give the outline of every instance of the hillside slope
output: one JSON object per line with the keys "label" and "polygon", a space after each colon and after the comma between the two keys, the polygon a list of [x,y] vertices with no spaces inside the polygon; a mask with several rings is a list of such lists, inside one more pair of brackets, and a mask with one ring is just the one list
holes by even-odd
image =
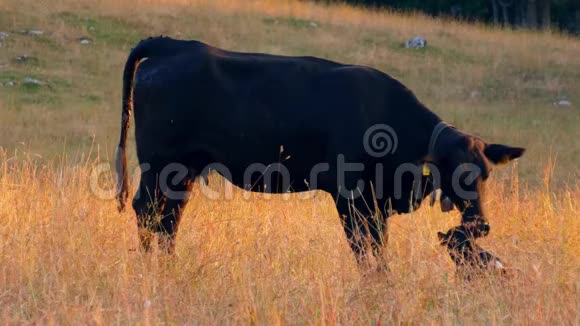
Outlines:
{"label": "hillside slope", "polygon": [[[3,1],[0,5],[0,31],[9,32],[0,49],[0,83],[17,82],[16,87],[0,87],[0,145],[11,152],[16,148],[52,158],[65,153],[82,154],[94,143],[111,154],[117,136],[120,113],[121,71],[129,49],[140,40],[151,35],[168,35],[176,38],[197,39],[226,49],[294,55],[312,55],[349,63],[367,65],[383,70],[409,86],[427,106],[458,127],[494,141],[520,145],[529,148],[520,170],[533,183],[538,183],[549,159],[557,159],[556,177],[560,184],[580,176],[575,164],[580,158],[580,127],[580,40],[565,36],[496,29],[422,17],[361,10],[345,6],[328,7],[301,2],[281,1],[209,1],[147,0],[83,2],[82,1]],[[417,34],[428,39],[428,49],[411,50],[401,47],[402,43]],[[45,85],[26,85],[21,82],[28,77],[42,81]],[[23,30],[43,29],[44,35],[21,35]],[[83,46],[78,40],[87,36],[93,43]],[[554,106],[560,100],[570,101],[572,106]],[[18,61],[16,56],[29,56],[28,60]]]}

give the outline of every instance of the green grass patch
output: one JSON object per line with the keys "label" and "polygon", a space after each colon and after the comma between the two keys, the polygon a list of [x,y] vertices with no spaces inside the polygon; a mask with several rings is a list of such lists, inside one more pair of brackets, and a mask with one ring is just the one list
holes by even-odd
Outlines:
{"label": "green grass patch", "polygon": [[102,101],[101,97],[93,94],[81,94],[80,97],[83,100],[88,103],[98,103]]}
{"label": "green grass patch", "polygon": [[[14,98],[14,105],[17,110],[24,104],[45,105],[54,105],[62,103],[63,98],[62,94],[71,89],[72,84],[67,80],[42,74],[38,74],[19,71],[8,71],[0,74],[0,81],[4,84],[11,81],[16,84],[11,87],[3,87],[3,89]],[[40,84],[35,83],[26,79],[40,80]]]}
{"label": "green grass patch", "polygon": [[433,42],[428,41],[426,47],[417,49],[411,48],[405,48],[403,41],[396,39],[388,38],[390,39],[384,39],[376,44],[378,46],[385,46],[393,51],[417,58],[425,58],[427,57],[440,58],[449,63],[462,63],[473,64],[477,62],[477,59],[459,50],[442,47]]}
{"label": "green grass patch", "polygon": [[30,56],[20,56],[13,58],[13,60],[12,60],[16,65],[20,66],[37,67],[41,66],[41,61],[38,57]]}
{"label": "green grass patch", "polygon": [[142,38],[142,34],[138,31],[140,26],[132,22],[115,17],[103,16],[92,16],[80,15],[68,12],[58,13],[55,18],[59,19],[71,26],[81,28],[92,38],[97,42],[106,44],[111,46],[124,47],[134,44]]}
{"label": "green grass patch", "polygon": [[26,36],[29,37],[33,37],[35,41],[36,42],[46,47],[48,50],[61,51],[63,50],[63,47],[57,42],[53,36],[44,34],[45,35],[31,36]]}
{"label": "green grass patch", "polygon": [[262,20],[264,24],[269,25],[283,25],[298,29],[311,28],[316,28],[321,27],[319,22],[311,20],[307,20],[291,17],[269,17]]}

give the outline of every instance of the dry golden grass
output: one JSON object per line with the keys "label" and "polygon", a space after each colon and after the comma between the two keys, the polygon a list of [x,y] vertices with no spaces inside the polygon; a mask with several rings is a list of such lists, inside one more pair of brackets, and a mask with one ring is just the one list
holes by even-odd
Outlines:
{"label": "dry golden grass", "polygon": [[[50,83],[48,88],[0,88],[0,146],[6,149],[0,156],[0,324],[40,323],[45,324],[192,324],[364,324],[374,323],[497,324],[580,324],[580,224],[578,217],[580,190],[577,186],[580,130],[580,41],[562,35],[504,30],[424,17],[283,0],[129,0],[125,1],[11,0],[0,2],[0,30],[12,32],[0,49],[0,82],[32,75]],[[519,163],[494,173],[488,205],[492,233],[479,244],[499,255],[515,271],[511,280],[503,281],[491,277],[466,284],[454,278],[454,267],[444,249],[437,244],[436,233],[457,224],[459,215],[425,207],[414,213],[390,218],[389,271],[383,274],[358,272],[330,196],[320,194],[310,199],[252,196],[236,191],[233,200],[207,200],[196,190],[180,227],[176,257],[140,254],[137,250],[135,217],[132,212],[117,214],[114,201],[99,198],[90,188],[92,170],[112,152],[119,132],[121,70],[130,47],[143,37],[160,34],[199,39],[228,49],[317,56],[376,67],[404,81],[430,107],[447,120],[494,141],[529,147]],[[426,36],[431,46],[426,52],[408,52],[398,45],[415,34]],[[34,38],[13,32],[29,28],[41,28],[51,34]],[[17,64],[12,58],[23,53],[40,58],[36,64]],[[570,108],[553,108],[552,101],[565,97],[575,104]],[[87,48],[78,44],[77,37],[89,34],[96,42]],[[110,184],[112,175],[104,174],[102,184]],[[308,27],[313,20],[319,27]]]}
{"label": "dry golden grass", "polygon": [[[408,215],[393,217],[390,221],[389,272],[360,274],[345,238],[331,198],[322,194],[306,200],[251,195],[248,199],[238,190],[232,200],[207,200],[196,188],[180,229],[175,257],[167,257],[157,253],[143,254],[136,250],[137,244],[135,219],[133,213],[117,214],[114,201],[100,199],[90,190],[91,174],[96,165],[89,163],[72,167],[62,162],[43,166],[28,158],[4,157],[1,161],[0,194],[0,324],[28,322],[66,324],[90,323],[95,324],[190,324],[260,324],[293,323],[325,324],[416,323],[573,324],[578,322],[578,295],[580,259],[580,223],[577,216],[580,191],[567,191],[558,196],[542,191],[519,191],[516,177],[492,184],[488,203],[492,234],[479,244],[500,256],[514,271],[509,280],[489,277],[466,284],[454,277],[454,267],[444,248],[438,245],[435,234],[457,224],[458,213],[446,214],[427,207]],[[109,175],[105,173],[103,185],[110,184]]]}

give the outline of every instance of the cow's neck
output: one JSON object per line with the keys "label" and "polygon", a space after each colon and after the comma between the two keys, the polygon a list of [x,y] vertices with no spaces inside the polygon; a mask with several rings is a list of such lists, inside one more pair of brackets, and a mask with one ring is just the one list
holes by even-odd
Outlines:
{"label": "cow's neck", "polygon": [[[409,162],[419,162],[428,161],[429,147],[430,140],[434,129],[442,120],[436,114],[424,107],[420,106],[406,112],[407,113],[399,125],[408,127],[397,131],[401,144],[405,143],[409,144],[404,149],[405,154],[404,161]],[[440,134],[445,134],[445,131]]]}

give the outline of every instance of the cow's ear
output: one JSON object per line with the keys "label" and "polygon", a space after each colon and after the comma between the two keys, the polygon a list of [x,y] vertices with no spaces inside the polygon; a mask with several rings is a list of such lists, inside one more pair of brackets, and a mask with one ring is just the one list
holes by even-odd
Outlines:
{"label": "cow's ear", "polygon": [[514,159],[518,158],[524,154],[525,150],[524,148],[514,147],[498,144],[490,144],[485,147],[484,153],[491,162],[495,164],[505,164]]}

